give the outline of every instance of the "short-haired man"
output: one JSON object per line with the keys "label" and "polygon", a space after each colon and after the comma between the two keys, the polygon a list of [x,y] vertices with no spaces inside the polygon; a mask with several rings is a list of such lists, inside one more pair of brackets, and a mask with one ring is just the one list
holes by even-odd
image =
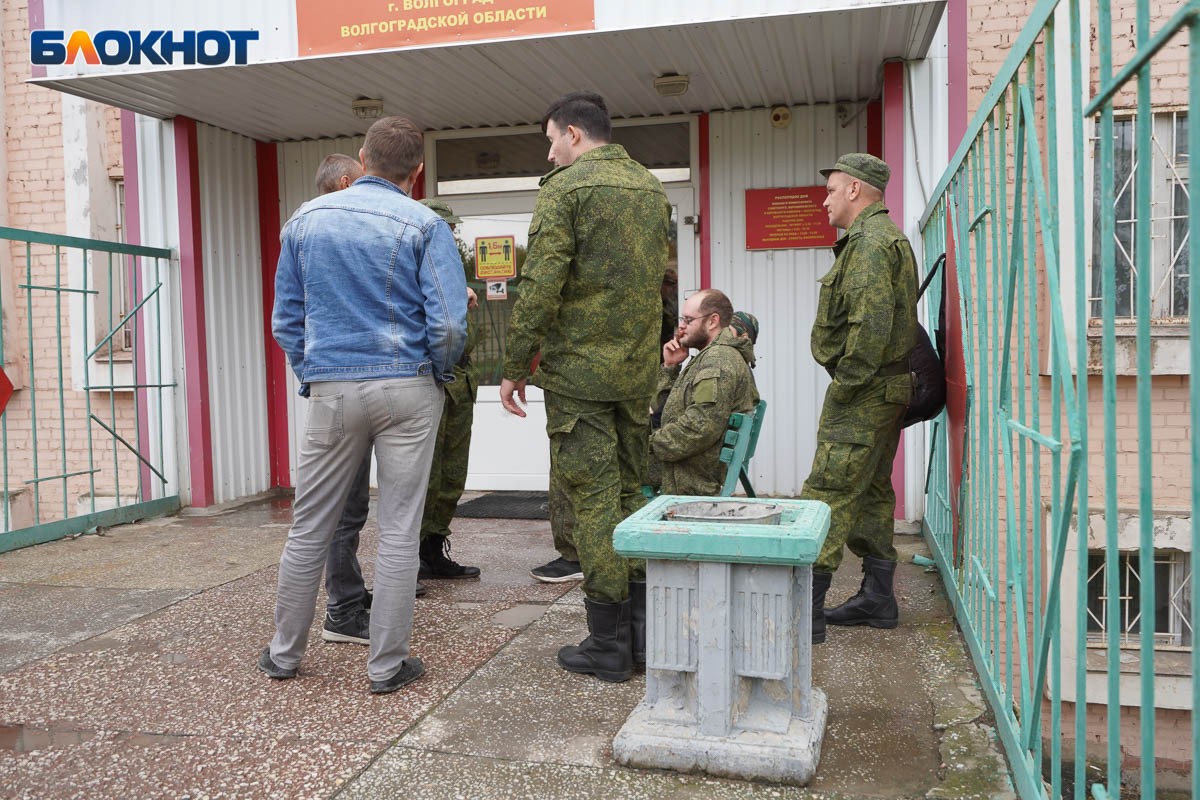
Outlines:
{"label": "short-haired man", "polygon": [[418,560],[419,520],[442,403],[441,382],[450,381],[466,337],[466,286],[458,250],[448,226],[432,211],[408,196],[423,167],[423,133],[405,118],[388,117],[371,125],[359,155],[367,174],[344,191],[314,199],[300,208],[285,225],[277,269],[272,330],[309,398],[308,419],[300,449],[293,524],[280,561],[273,639],[257,660],[258,669],[275,679],[295,678],[306,645],[328,547],[358,467],[374,446],[380,476],[379,538],[367,669],[372,693],[389,693],[419,678],[425,667],[409,650]]}
{"label": "short-haired man", "polygon": [[326,157],[319,166],[315,178],[315,182],[318,195],[322,195],[348,188],[363,175],[363,169],[361,163],[356,159],[348,155],[340,153],[335,153]]}
{"label": "short-haired man", "polygon": [[[445,397],[434,450],[421,525],[421,550],[419,578],[477,578],[481,571],[476,567],[460,565],[445,555],[449,524],[465,485],[470,437],[477,383],[470,369],[470,355],[478,338],[478,327],[469,320],[466,346],[454,369],[455,381],[443,384]],[[372,594],[366,588],[357,554],[360,534],[369,515],[371,454],[369,450],[359,465],[329,548],[325,572],[327,599],[326,614],[321,633],[323,641],[368,645]],[[326,182],[322,184],[319,172],[318,186],[340,186],[354,170],[347,163],[339,161],[336,169],[324,171]],[[452,227],[462,221],[443,200],[424,198],[421,203],[435,211]],[[478,306],[475,292],[467,287],[468,309]],[[414,595],[421,598],[426,592],[426,588],[418,581]],[[359,163],[346,156],[340,156],[355,165]],[[336,157],[330,156],[323,165]]]}
{"label": "short-haired man", "polygon": [[670,205],[660,182],[611,140],[611,123],[603,97],[578,91],[557,100],[546,113],[542,126],[550,143],[548,159],[557,167],[543,178],[531,222],[520,295],[510,321],[500,395],[504,407],[518,416],[526,416],[513,397],[515,391],[522,402],[534,355],[541,348],[542,358],[532,380],[544,390],[551,459],[551,482],[560,481],[574,521],[573,534],[582,568],[589,636],[580,645],[561,648],[557,663],[569,671],[592,674],[605,681],[627,681],[633,670],[630,580],[644,582],[644,562],[622,558],[613,550],[612,536],[616,523],[645,503],[640,488],[645,476],[649,426],[647,414],[657,373],[662,302],[660,293],[668,254]]}
{"label": "short-haired man", "polygon": [[[753,359],[753,345],[749,338],[738,336],[730,326],[734,311],[728,297],[718,290],[709,289],[695,293],[685,300],[675,337],[663,345],[658,397],[663,398],[660,428],[650,435],[651,457],[661,464],[661,490],[663,494],[713,496],[719,493],[724,481],[724,464],[720,460],[720,452],[731,413],[752,411],[759,399],[749,364]],[[688,358],[689,348],[700,351],[681,372],[681,364]]]}
{"label": "short-haired man", "polygon": [[[813,568],[813,642],[824,641],[828,623],[893,628],[898,624],[898,610],[892,588],[897,556],[892,543],[895,503],[891,475],[904,415],[913,388],[907,359],[917,337],[917,269],[910,242],[890,219],[882,200],[891,171],[885,162],[866,153],[843,154],[832,168],[820,170],[827,180],[825,207],[831,225],[846,231],[834,246],[834,267],[821,279],[820,300],[811,335],[811,354],[833,377],[822,408],[812,469],[800,497],[827,502],[832,512],[829,534]],[[844,545],[861,558],[864,577],[858,593],[842,605],[823,612],[826,591],[842,558]]]}

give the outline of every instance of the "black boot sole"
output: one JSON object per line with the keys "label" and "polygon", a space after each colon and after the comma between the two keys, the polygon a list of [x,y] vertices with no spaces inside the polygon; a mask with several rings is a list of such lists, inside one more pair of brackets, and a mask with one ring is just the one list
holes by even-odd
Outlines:
{"label": "black boot sole", "polygon": [[604,682],[617,683],[626,682],[632,678],[633,671],[621,672],[608,671],[585,667],[577,667],[567,664],[559,657],[557,661],[560,667],[569,672],[576,674],[585,674],[592,675]]}
{"label": "black boot sole", "polygon": [[898,627],[899,620],[868,620],[868,619],[848,621],[836,621],[827,619],[827,624],[845,627],[850,627],[864,625],[874,628],[881,629],[894,629]]}

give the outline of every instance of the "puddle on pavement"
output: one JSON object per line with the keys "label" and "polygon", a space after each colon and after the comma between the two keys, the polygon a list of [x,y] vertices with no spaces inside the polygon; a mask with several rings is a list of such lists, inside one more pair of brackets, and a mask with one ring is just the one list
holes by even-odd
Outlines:
{"label": "puddle on pavement", "polygon": [[96,736],[94,731],[72,729],[66,728],[48,730],[20,725],[0,725],[0,752],[6,751],[24,753],[47,749],[75,746],[91,740]]}

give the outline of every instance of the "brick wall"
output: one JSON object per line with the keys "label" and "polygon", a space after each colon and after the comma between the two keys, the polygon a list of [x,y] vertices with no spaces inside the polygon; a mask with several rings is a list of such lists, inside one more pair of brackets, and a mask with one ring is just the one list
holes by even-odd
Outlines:
{"label": "brick wall", "polygon": [[[12,503],[19,515],[32,513],[34,491],[28,481],[66,473],[89,473],[62,480],[38,482],[39,519],[11,518],[10,528],[76,515],[78,499],[92,494],[112,494],[119,482],[124,503],[136,490],[136,460],[121,445],[116,446],[115,466],[113,441],[98,423],[88,421],[91,412],[130,441],[136,441],[132,395],[128,392],[74,391],[72,385],[85,385],[83,376],[72,374],[72,348],[83,348],[84,336],[72,337],[72,323],[67,296],[50,291],[23,289],[25,283],[41,286],[69,285],[68,263],[47,246],[35,246],[28,260],[24,244],[3,243],[0,255],[0,289],[4,294],[4,368],[13,374],[18,389],[5,413],[8,475],[0,475],[0,490],[22,495]],[[3,223],[11,227],[61,235],[67,231],[61,97],[59,93],[25,83],[30,73],[26,3],[3,0],[4,113],[5,125]],[[105,166],[113,177],[121,174],[119,113],[111,108],[105,112]],[[60,411],[59,386],[65,387]]]}
{"label": "brick wall", "polygon": [[[1156,376],[1152,384],[1152,432],[1150,446],[1153,457],[1154,502],[1157,508],[1177,509],[1190,507],[1191,477],[1189,456],[1193,433],[1190,428],[1189,381],[1186,376]],[[968,116],[974,116],[1035,4],[1034,0],[995,3],[982,0],[970,0],[967,13]],[[1138,457],[1143,444],[1139,439],[1136,379],[1124,377],[1117,381],[1116,434],[1117,493],[1119,506],[1135,505],[1138,497]],[[1154,110],[1187,108],[1187,54],[1185,34],[1178,34],[1152,62],[1152,86]],[[1190,713],[1160,709],[1156,715],[1156,759],[1159,772],[1184,771],[1191,765]],[[1088,478],[1093,507],[1102,503],[1108,488],[1104,483],[1104,404],[1099,376],[1089,379],[1089,427]],[[1115,3],[1112,30],[1114,72],[1129,61],[1135,51],[1135,3]],[[1125,709],[1120,723],[1124,770],[1140,769],[1138,717],[1136,709]],[[1106,735],[1103,706],[1088,706],[1089,753]],[[1151,4],[1151,35],[1181,6],[1180,0]],[[1136,100],[1132,84],[1117,95],[1115,103],[1118,109],[1131,109]],[[1090,85],[1093,94],[1099,88],[1097,56],[1094,46]],[[1039,82],[1043,81],[1042,63],[1039,59]],[[1096,41],[1094,16],[1091,41]],[[1065,722],[1064,733],[1073,730]]]}

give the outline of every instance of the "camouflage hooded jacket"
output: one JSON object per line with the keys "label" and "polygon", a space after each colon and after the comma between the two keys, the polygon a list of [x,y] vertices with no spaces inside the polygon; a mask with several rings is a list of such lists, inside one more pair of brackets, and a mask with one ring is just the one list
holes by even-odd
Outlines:
{"label": "camouflage hooded jacket", "polygon": [[724,480],[725,464],[718,459],[730,413],[751,411],[760,398],[749,365],[754,359],[753,346],[748,338],[738,338],[730,328],[726,328],[681,371],[679,367],[660,369],[658,398],[668,391],[662,413],[662,427],[651,435],[651,455],[662,463],[662,492],[666,494],[699,495],[710,496],[719,492]]}
{"label": "camouflage hooded jacket", "polygon": [[529,229],[528,252],[507,336],[503,377],[516,381],[529,377],[529,367],[540,346],[542,357],[532,382],[552,392],[580,399],[606,401],[646,398],[653,393],[658,357],[662,302],[660,292],[668,255],[670,205],[659,180],[628,156],[622,145],[608,144],[583,153],[571,165],[554,170],[543,178]]}

